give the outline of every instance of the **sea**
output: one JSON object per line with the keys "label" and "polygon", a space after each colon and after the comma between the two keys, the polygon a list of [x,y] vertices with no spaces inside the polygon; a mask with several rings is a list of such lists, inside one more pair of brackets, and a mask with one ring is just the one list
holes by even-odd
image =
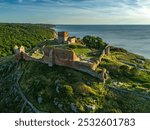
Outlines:
{"label": "sea", "polygon": [[150,59],[150,25],[56,25],[55,30],[58,31],[68,31],[70,36],[75,36],[81,38],[82,38],[87,35],[96,36],[103,38],[103,40],[113,46],[120,47],[125,49],[136,54],[138,54]]}

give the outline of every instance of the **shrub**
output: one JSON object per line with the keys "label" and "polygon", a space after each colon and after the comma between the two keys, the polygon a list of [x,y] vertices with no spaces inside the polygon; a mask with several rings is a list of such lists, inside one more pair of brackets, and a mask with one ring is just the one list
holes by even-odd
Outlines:
{"label": "shrub", "polygon": [[121,52],[126,53],[127,53],[127,50],[123,49],[123,48],[111,47],[111,51]]}
{"label": "shrub", "polygon": [[65,96],[69,97],[72,97],[74,93],[73,94],[73,90],[72,86],[68,85],[64,85],[61,87],[60,87],[59,91],[60,89],[60,95],[63,97],[67,97]]}
{"label": "shrub", "polygon": [[69,48],[74,49],[78,47],[75,45],[70,44],[69,46],[68,44]]}
{"label": "shrub", "polygon": [[145,83],[144,82],[143,87],[150,89],[150,83]]}
{"label": "shrub", "polygon": [[121,67],[120,65],[120,69],[124,71],[128,71],[129,69],[130,68],[126,65],[122,65]]}
{"label": "shrub", "polygon": [[83,39],[83,41],[87,47],[97,49],[103,48],[107,45],[106,44],[103,40],[103,39],[99,37],[89,36],[85,36]]}
{"label": "shrub", "polygon": [[133,88],[137,88],[139,86],[137,84],[133,84],[132,87]]}

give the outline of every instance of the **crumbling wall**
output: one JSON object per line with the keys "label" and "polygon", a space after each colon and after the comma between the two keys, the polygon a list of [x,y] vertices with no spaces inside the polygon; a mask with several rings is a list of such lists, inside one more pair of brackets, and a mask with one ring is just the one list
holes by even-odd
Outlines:
{"label": "crumbling wall", "polygon": [[75,51],[69,50],[56,48],[55,50],[54,48],[54,53],[55,61],[57,60],[61,60],[64,61],[62,60],[67,61],[80,61],[80,60],[76,55],[74,52]]}
{"label": "crumbling wall", "polygon": [[54,59],[53,48],[44,48],[44,51],[43,62],[48,64],[49,66],[53,66],[54,62]]}
{"label": "crumbling wall", "polygon": [[63,49],[50,47],[46,47],[42,50],[44,50],[44,55],[42,59],[36,59],[28,55],[25,51],[24,47],[19,48],[16,46],[14,50],[15,51],[16,59],[20,59],[20,55],[22,52],[23,58],[27,61],[35,61],[45,63],[49,65],[49,66],[58,65],[67,67],[71,68],[87,73],[92,76],[97,78],[101,81],[105,83],[106,75],[106,70],[103,69],[102,72],[98,73],[95,71],[100,63],[103,57],[107,52],[108,55],[110,47],[107,46],[103,51],[99,58],[100,59],[95,60],[94,62],[80,61],[80,58],[76,55],[74,51],[70,50]]}
{"label": "crumbling wall", "polygon": [[36,59],[30,56],[26,53],[22,53],[23,57],[23,59],[27,61],[31,61],[42,62],[42,60],[38,59]]}
{"label": "crumbling wall", "polygon": [[110,47],[111,46],[107,45],[104,50],[105,51],[105,55],[109,55],[110,53]]}
{"label": "crumbling wall", "polygon": [[110,47],[111,46],[107,45],[102,52],[98,59],[99,60],[97,60],[93,63],[92,68],[94,70],[96,70],[99,65],[100,64],[102,60],[105,55],[109,55],[110,53]]}
{"label": "crumbling wall", "polygon": [[53,64],[65,66],[71,66],[73,61],[80,61],[80,60],[72,50],[68,50],[57,48],[44,48],[44,54],[43,61],[49,65],[49,66],[53,66]]}
{"label": "crumbling wall", "polygon": [[68,66],[71,68],[84,72],[92,76],[97,78],[101,81],[103,82],[104,81],[103,77],[104,78],[103,76],[103,74],[104,76],[103,71],[101,73],[97,73],[97,72],[93,70],[91,66],[92,64],[81,62],[74,61],[76,62],[72,62],[72,66]]}
{"label": "crumbling wall", "polygon": [[92,76],[97,78],[104,82],[105,80],[105,76],[104,76],[106,72],[104,71],[100,72],[102,73],[98,73],[94,70],[96,70],[101,61],[101,60],[105,54],[105,50],[104,48],[102,55],[99,57],[100,58],[92,63],[93,62],[88,62],[84,61],[86,62],[80,61],[80,60],[72,50],[69,50],[57,48],[46,48],[48,47],[44,48],[44,53],[43,62],[49,65],[49,66],[53,66],[54,64],[57,65],[63,66],[75,69],[89,74],[92,75]]}

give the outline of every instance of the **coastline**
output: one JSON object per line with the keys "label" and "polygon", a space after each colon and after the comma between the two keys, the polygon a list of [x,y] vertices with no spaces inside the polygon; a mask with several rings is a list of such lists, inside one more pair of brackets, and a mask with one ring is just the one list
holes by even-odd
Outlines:
{"label": "coastline", "polygon": [[150,25],[56,25],[55,30],[56,31],[67,31],[69,32],[71,36],[76,36],[80,38],[84,37],[86,35],[98,36],[102,38],[105,41],[111,45],[116,47],[123,48],[129,51],[138,55],[144,56],[146,58],[150,59],[149,51],[150,47],[150,40],[148,34],[149,31],[150,33]]}

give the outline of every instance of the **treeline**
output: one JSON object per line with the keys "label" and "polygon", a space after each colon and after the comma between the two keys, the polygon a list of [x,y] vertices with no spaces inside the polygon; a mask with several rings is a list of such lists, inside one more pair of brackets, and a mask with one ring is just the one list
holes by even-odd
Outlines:
{"label": "treeline", "polygon": [[34,46],[42,41],[47,40],[45,39],[50,39],[54,37],[54,30],[50,28],[54,27],[51,25],[45,24],[47,25],[41,24],[9,24],[1,23],[0,26],[0,57],[8,56],[9,55],[13,54],[13,49],[14,45],[22,45],[29,48],[34,47]]}

